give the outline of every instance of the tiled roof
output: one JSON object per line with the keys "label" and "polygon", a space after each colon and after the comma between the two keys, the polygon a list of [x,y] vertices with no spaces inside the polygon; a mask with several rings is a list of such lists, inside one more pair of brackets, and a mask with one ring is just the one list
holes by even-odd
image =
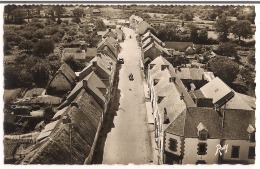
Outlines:
{"label": "tiled roof", "polygon": [[38,96],[42,94],[45,89],[43,88],[34,88],[29,90],[28,90],[25,95],[24,98],[29,97]]}
{"label": "tiled roof", "polygon": [[21,92],[23,90],[20,88],[16,88],[18,89],[4,90],[4,101],[10,101],[16,99]]}
{"label": "tiled roof", "polygon": [[189,46],[192,47],[193,47],[193,42],[173,42],[168,41],[164,42],[165,44],[165,48],[173,49],[177,50],[175,51],[185,52],[186,50]]}
{"label": "tiled roof", "polygon": [[104,37],[110,37],[117,38],[117,36],[114,32],[114,30],[113,32],[110,28],[103,36]]}

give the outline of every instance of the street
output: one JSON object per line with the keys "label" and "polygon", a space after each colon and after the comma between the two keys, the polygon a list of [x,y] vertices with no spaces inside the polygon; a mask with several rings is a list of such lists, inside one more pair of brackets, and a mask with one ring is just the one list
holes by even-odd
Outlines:
{"label": "street", "polygon": [[[127,164],[131,163],[136,164],[148,164],[153,158],[150,133],[147,121],[143,87],[143,80],[141,74],[140,57],[141,51],[138,45],[135,37],[136,35],[133,30],[124,27],[123,30],[126,36],[125,42],[120,43],[122,48],[118,58],[124,58],[124,63],[119,72],[119,77],[118,88],[116,93],[117,97],[115,97],[111,104],[115,112],[108,112],[108,118],[105,119],[103,130],[101,133],[100,138],[97,144],[97,149],[92,160],[94,164]],[[134,80],[130,82],[128,76],[132,72]],[[129,38],[130,34],[132,38]]]}

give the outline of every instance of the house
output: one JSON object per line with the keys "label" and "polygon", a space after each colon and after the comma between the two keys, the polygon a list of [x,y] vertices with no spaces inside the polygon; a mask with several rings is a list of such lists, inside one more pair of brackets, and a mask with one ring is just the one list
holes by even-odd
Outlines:
{"label": "house", "polygon": [[79,73],[79,77],[78,77],[80,81],[82,80],[93,71],[97,74],[97,75],[108,88],[112,82],[109,80],[113,79],[115,71],[116,63],[115,61],[105,54],[102,54],[101,52],[99,53],[98,53],[96,57],[91,60],[87,67],[86,67]]}
{"label": "house", "polygon": [[67,58],[72,57],[77,60],[84,62],[86,61],[86,51],[79,48],[64,48],[62,55],[62,59],[61,57],[62,60],[66,60]]}
{"label": "house", "polygon": [[101,13],[102,12],[98,9],[93,9],[93,15],[95,16],[99,16]]}
{"label": "house", "polygon": [[255,116],[254,111],[226,109],[214,110],[213,108],[197,107],[189,107],[178,116],[165,130],[165,138],[164,163],[169,164],[243,164],[253,164],[255,156],[255,142],[254,138],[255,128]]}
{"label": "house", "polygon": [[163,42],[158,41],[151,37],[148,38],[144,41],[142,43],[142,48],[143,50],[148,46],[153,43],[157,43],[155,44],[159,45],[163,47],[164,46]]}
{"label": "house", "polygon": [[249,110],[254,110],[255,108],[255,98],[238,93],[233,90],[219,78],[217,77],[216,77],[203,86],[198,90],[197,89],[196,93],[201,93],[201,96],[205,98],[210,98],[212,99],[212,103],[218,108],[219,107],[229,109]]}
{"label": "house", "polygon": [[120,43],[121,42],[125,39],[125,35],[124,32],[123,32],[121,27],[117,28],[116,27],[115,31],[114,31],[117,37],[117,39]]}
{"label": "house", "polygon": [[[216,78],[210,81],[212,87],[206,86],[203,91],[211,97],[206,97],[202,91],[196,89],[193,93],[188,93],[182,81],[178,76],[173,67],[164,57],[159,56],[149,64],[147,81],[153,110],[155,133],[155,139],[158,151],[158,164],[215,164],[234,163],[253,164],[255,156],[255,114],[253,109],[242,109],[241,107],[234,109],[230,106],[215,107],[213,103],[222,102],[220,96],[225,97],[230,95],[230,91],[228,87],[220,83]],[[214,90],[214,86],[224,89],[216,95],[215,93],[211,94]],[[216,149],[216,146],[220,146],[223,150]],[[238,105],[242,101],[237,101]],[[250,98],[248,102],[252,102]],[[221,152],[222,156],[218,153]]]}
{"label": "house", "polygon": [[51,95],[54,94],[58,94],[65,93],[73,89],[75,85],[76,75],[74,71],[65,63],[59,68],[59,69],[53,77],[48,84],[46,88],[46,93]]}
{"label": "house", "polygon": [[161,55],[165,57],[169,57],[170,55],[170,53],[163,47],[155,42],[153,43],[152,43],[142,50],[142,56],[144,65],[147,66],[149,63],[146,58],[150,58],[150,61],[153,61],[156,57],[157,59],[158,55]]}
{"label": "house", "polygon": [[97,50],[99,51],[103,51],[104,52],[109,56],[115,61],[117,60],[118,54],[118,42],[113,38],[106,37],[106,38],[101,41],[97,46]]}
{"label": "house", "polygon": [[141,35],[145,34],[148,29],[153,27],[149,26],[151,25],[149,24],[145,21],[140,21],[142,22],[138,23],[136,30],[136,32],[140,35]]}
{"label": "house", "polygon": [[117,36],[115,32],[110,29],[112,28],[109,28],[107,32],[103,35],[103,38],[110,37],[111,37],[115,39],[117,39]]}
{"label": "house", "polygon": [[84,15],[88,17],[91,17],[93,14],[93,8],[89,7],[86,7],[84,10]]}
{"label": "house", "polygon": [[[47,125],[38,137],[37,142],[34,146],[21,162],[21,164],[64,164],[64,162],[68,164],[72,163],[75,164],[90,164],[92,159],[101,127],[102,121],[102,109],[98,105],[94,98],[86,92],[83,88],[78,94],[74,100],[69,104],[66,110],[61,117],[61,118]],[[72,149],[73,151],[73,156],[70,155]],[[70,141],[78,144],[70,144]],[[63,156],[57,155],[57,153]],[[84,148],[84,151],[81,150]]]}
{"label": "house", "polygon": [[162,42],[159,38],[157,38],[154,34],[149,31],[151,30],[148,30],[145,34],[141,36],[141,42],[144,44],[146,40],[150,38],[154,39],[154,41],[155,41],[159,44],[161,44],[163,47],[164,45],[165,44],[162,45]]}
{"label": "house", "polygon": [[59,109],[61,109],[69,105],[78,95],[83,89],[92,97],[94,98],[97,104],[95,105],[103,109],[102,113],[105,114],[106,112],[108,107],[107,107],[110,100],[110,92],[108,87],[107,89],[107,87],[95,73],[96,72],[91,72],[88,76],[79,82],[77,84],[75,87],[69,94],[66,98],[66,99],[59,107]]}
{"label": "house", "polygon": [[143,19],[141,17],[137,16],[134,14],[130,16],[129,19],[130,28],[135,29],[133,30],[137,31],[137,27],[139,23],[143,21]]}
{"label": "house", "polygon": [[174,49],[175,51],[184,52],[187,54],[193,54],[194,52],[193,46],[193,42],[173,42],[168,41],[164,42],[165,44],[165,48],[170,49]]}
{"label": "house", "polygon": [[4,90],[4,101],[5,103],[9,103],[15,101],[17,97],[18,98],[20,95],[21,97],[22,90],[21,88],[17,88],[17,89]]}
{"label": "house", "polygon": [[[204,78],[204,74],[205,72],[203,68],[184,68],[178,67],[174,69],[176,70],[175,71],[178,76],[182,81],[185,86],[188,90],[193,90],[201,88],[204,85],[208,82],[207,79]],[[191,89],[191,87],[193,84],[195,88]]]}

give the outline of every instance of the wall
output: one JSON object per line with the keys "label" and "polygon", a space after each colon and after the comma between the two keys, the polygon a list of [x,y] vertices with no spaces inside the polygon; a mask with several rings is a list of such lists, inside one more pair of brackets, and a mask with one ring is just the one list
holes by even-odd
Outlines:
{"label": "wall", "polygon": [[[182,164],[196,164],[197,160],[206,160],[204,161],[208,164],[217,164],[218,162],[218,155],[215,156],[216,150],[216,144],[217,146],[220,142],[220,140],[218,139],[208,139],[205,141],[201,141],[197,138],[185,138],[184,141],[184,154]],[[206,142],[207,144],[207,154],[205,155],[198,155],[197,153],[198,143],[200,142]]]}
{"label": "wall", "polygon": [[146,51],[144,53],[144,60],[146,57],[150,57],[151,59],[152,60],[153,60],[157,57],[159,56],[160,50],[159,50],[154,46],[152,47]]}
{"label": "wall", "polygon": [[[223,155],[223,160],[245,160],[252,164],[255,162],[255,159],[248,159],[248,156],[249,146],[255,146],[255,143],[251,143],[250,141],[244,140],[225,140],[223,144],[224,145],[228,145],[228,149],[226,154],[225,152]],[[240,158],[231,158],[232,145],[233,146],[240,146],[239,157]]]}

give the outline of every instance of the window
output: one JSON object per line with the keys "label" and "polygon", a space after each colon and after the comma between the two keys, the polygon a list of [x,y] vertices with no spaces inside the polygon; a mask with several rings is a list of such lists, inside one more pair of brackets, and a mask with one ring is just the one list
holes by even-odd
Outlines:
{"label": "window", "polygon": [[172,138],[170,138],[169,141],[169,150],[176,152],[177,150],[177,140],[176,140]]}
{"label": "window", "polygon": [[250,146],[249,149],[248,155],[248,159],[255,159],[255,147],[254,146]]}
{"label": "window", "polygon": [[239,151],[240,147],[238,146],[232,146],[231,157],[232,158],[239,158]]}
{"label": "window", "polygon": [[255,142],[255,132],[254,132],[250,134],[249,133],[249,138],[250,142]]}
{"label": "window", "polygon": [[200,131],[199,134],[199,139],[202,140],[207,140],[208,134],[206,131]]}
{"label": "window", "polygon": [[208,153],[206,153],[207,149],[207,144],[205,143],[199,143],[198,145],[198,149],[196,150],[198,150],[197,154],[200,155],[204,155]]}

